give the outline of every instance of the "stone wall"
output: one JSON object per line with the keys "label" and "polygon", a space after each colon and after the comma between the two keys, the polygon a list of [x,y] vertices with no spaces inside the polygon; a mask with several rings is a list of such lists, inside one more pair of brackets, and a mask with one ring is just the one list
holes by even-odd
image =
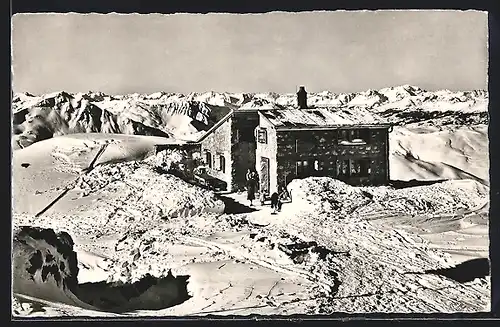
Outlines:
{"label": "stone wall", "polygon": [[[207,168],[207,173],[212,176],[221,180],[227,183],[228,189],[232,189],[233,182],[231,173],[233,164],[232,165],[231,144],[231,134],[232,118],[231,117],[209,135],[201,142],[201,154],[203,158],[206,158],[206,151],[210,152],[212,160],[211,168]],[[219,160],[220,156],[224,156],[225,160],[225,167],[224,172],[219,169]]]}
{"label": "stone wall", "polygon": [[[370,129],[368,144],[350,145],[342,145],[338,144],[338,134],[337,130],[327,130],[307,131],[303,130],[291,131],[278,131],[277,136],[277,177],[279,185],[286,185],[294,178],[296,178],[296,162],[311,159],[321,162],[322,170],[312,173],[312,175],[321,176],[329,176],[341,179],[352,184],[381,184],[387,182],[388,178],[388,134],[386,129]],[[351,177],[347,178],[339,177],[339,172],[340,162],[346,159],[351,159],[356,160],[363,159],[367,159],[369,163],[369,174],[365,177]]]}

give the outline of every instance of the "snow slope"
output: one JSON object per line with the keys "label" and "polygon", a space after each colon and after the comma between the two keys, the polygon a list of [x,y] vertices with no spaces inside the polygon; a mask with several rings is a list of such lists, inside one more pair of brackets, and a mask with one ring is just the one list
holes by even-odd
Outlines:
{"label": "snow slope", "polygon": [[[67,232],[73,239],[78,261],[78,299],[99,309],[90,310],[64,299],[24,290],[26,294],[16,295],[15,314],[33,316],[89,315],[104,316],[120,314],[143,316],[229,314],[280,314],[346,312],[470,312],[489,310],[489,277],[480,273],[467,277],[467,281],[457,281],[449,272],[459,263],[452,254],[422,234],[460,233],[474,225],[477,237],[487,238],[487,230],[477,229],[486,223],[467,215],[487,200],[488,187],[474,181],[454,181],[407,188],[355,188],[334,180],[313,178],[292,182],[293,203],[285,203],[280,215],[272,215],[269,208],[258,206],[254,212],[244,206],[244,195],[232,194],[233,202],[171,176],[158,174],[148,162],[134,160],[146,155],[152,143],[149,137],[119,135],[82,134],[61,136],[40,142],[13,153],[14,185],[13,226],[35,226]],[[176,304],[159,300],[181,291],[168,281],[173,279],[186,280],[189,297]],[[99,164],[88,174],[74,167],[88,167],[104,139],[108,145]],[[71,190],[38,218],[33,215],[57,197],[66,186]],[[141,285],[147,281],[130,300],[116,295],[133,285]],[[82,154],[59,160],[53,157],[54,148],[61,152]],[[459,252],[470,245],[470,239],[463,244],[456,240],[454,251]],[[484,258],[484,253],[469,253],[463,260]],[[120,305],[120,313],[113,312],[110,301]],[[395,215],[406,219],[393,219]]]}
{"label": "snow slope", "polygon": [[395,127],[389,137],[390,147],[390,176],[392,180],[413,180],[471,179],[489,186],[489,161],[488,138],[488,125],[474,125],[472,126],[452,126],[443,128],[425,127],[414,128],[408,127]]}

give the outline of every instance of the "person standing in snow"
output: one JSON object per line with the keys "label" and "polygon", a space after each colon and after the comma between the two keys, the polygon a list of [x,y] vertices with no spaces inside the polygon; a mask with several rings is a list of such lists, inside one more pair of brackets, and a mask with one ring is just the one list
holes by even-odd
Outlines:
{"label": "person standing in snow", "polygon": [[271,204],[272,214],[276,214],[278,210],[279,202],[279,196],[277,192],[273,192],[270,198],[271,198]]}
{"label": "person standing in snow", "polygon": [[283,200],[287,199],[287,189],[280,186],[278,189],[278,192],[274,192],[271,196],[271,210],[272,208],[274,214],[281,211]]}
{"label": "person standing in snow", "polygon": [[255,175],[255,172],[252,172],[249,168],[246,175],[247,181],[247,198],[250,202],[250,206],[254,205],[253,204],[253,200],[255,200],[255,197],[257,182]]}

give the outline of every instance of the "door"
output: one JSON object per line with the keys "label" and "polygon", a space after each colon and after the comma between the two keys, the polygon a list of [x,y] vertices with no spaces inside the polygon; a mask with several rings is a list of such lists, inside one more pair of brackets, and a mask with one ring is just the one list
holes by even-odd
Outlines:
{"label": "door", "polygon": [[261,157],[260,164],[261,171],[260,172],[260,190],[266,194],[269,194],[270,188],[270,169],[269,158],[263,157]]}

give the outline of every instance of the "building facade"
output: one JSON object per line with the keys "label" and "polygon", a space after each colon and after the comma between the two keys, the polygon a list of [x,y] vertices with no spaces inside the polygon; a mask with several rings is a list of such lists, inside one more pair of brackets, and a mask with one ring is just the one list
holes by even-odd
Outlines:
{"label": "building facade", "polygon": [[389,179],[389,163],[388,158],[390,125],[373,123],[369,124],[347,123],[333,125],[331,119],[325,119],[331,112],[326,109],[314,110],[291,110],[266,110],[259,113],[260,121],[257,135],[256,166],[260,176],[261,190],[270,194],[278,190],[278,186],[285,187],[292,179],[313,176],[327,176],[341,180],[353,185],[367,185],[386,184]]}
{"label": "building facade", "polygon": [[206,132],[197,142],[207,167],[207,174],[223,182],[227,191],[236,191],[245,189],[247,169],[254,169],[258,172],[260,181],[260,190],[267,194],[278,191],[278,186],[285,187],[292,179],[313,176],[327,176],[341,180],[354,185],[371,185],[384,184],[389,181],[389,134],[392,128],[389,124],[378,122],[372,117],[357,116],[347,108],[307,108],[307,93],[302,86],[297,94],[297,109],[236,109],[231,111]]}
{"label": "building facade", "polygon": [[244,189],[246,181],[246,173],[248,169],[254,169],[255,165],[256,143],[254,132],[259,123],[259,119],[257,110],[234,110],[224,117],[216,124],[201,138],[197,142],[200,146],[200,150],[205,160],[207,170],[207,174],[224,182],[228,191],[235,191]]}

